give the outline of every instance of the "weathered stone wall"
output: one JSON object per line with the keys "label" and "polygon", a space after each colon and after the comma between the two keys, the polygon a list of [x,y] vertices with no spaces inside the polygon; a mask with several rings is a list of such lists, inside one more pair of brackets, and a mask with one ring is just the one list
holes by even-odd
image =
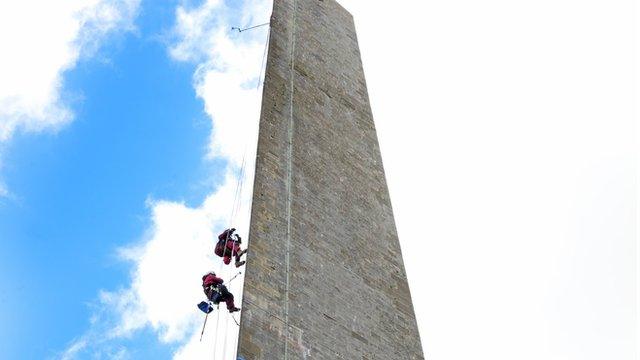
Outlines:
{"label": "weathered stone wall", "polygon": [[250,247],[246,272],[238,353],[248,360],[313,359],[424,359],[403,264],[367,92],[353,20],[350,14],[333,0],[275,0],[271,22],[271,33],[263,99],[250,231]]}

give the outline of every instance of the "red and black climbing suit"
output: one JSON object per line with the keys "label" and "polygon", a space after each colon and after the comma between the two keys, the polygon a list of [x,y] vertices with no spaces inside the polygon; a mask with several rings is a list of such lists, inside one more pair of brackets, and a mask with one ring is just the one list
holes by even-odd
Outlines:
{"label": "red and black climbing suit", "polygon": [[231,258],[234,257],[235,259],[235,266],[240,267],[246,263],[240,259],[246,253],[246,249],[244,250],[241,249],[241,238],[238,234],[234,234],[235,228],[231,228],[224,231],[218,237],[218,241],[215,248],[215,254],[218,256],[223,258],[223,262],[227,265],[231,263]]}
{"label": "red and black climbing suit", "polygon": [[[234,305],[234,296],[230,293],[225,285],[223,285],[223,279],[217,277],[215,273],[211,272],[204,275],[202,279],[203,283],[202,285],[205,294],[211,303],[216,305],[221,302],[225,302],[229,312],[231,313],[241,310]],[[200,309],[207,313],[211,312],[213,309],[208,303],[204,310],[199,304]]]}

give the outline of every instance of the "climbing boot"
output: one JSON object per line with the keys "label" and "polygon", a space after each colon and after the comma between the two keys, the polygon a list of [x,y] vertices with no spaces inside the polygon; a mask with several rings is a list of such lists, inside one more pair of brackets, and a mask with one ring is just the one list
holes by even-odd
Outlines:
{"label": "climbing boot", "polygon": [[245,264],[247,262],[243,260],[244,261],[236,262],[235,264],[236,268],[237,268]]}

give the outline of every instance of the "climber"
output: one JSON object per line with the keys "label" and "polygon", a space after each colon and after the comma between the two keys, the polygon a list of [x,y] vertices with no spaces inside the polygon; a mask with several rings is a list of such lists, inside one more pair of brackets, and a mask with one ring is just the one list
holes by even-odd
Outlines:
{"label": "climber", "polygon": [[234,296],[230,293],[225,285],[223,285],[223,279],[217,277],[215,273],[212,271],[202,277],[203,284],[202,285],[206,296],[209,301],[216,305],[221,302],[225,302],[228,310],[231,313],[236,312],[241,309],[234,306]]}
{"label": "climber", "polygon": [[236,230],[235,228],[231,228],[223,231],[218,237],[219,241],[225,241],[229,239],[233,234]]}
{"label": "climber", "polygon": [[218,241],[215,248],[215,254],[220,257],[223,257],[223,262],[228,265],[231,261],[231,257],[235,257],[235,266],[239,267],[245,264],[246,261],[241,261],[241,256],[245,254],[247,250],[241,250],[240,243],[241,245],[241,238],[238,234],[234,234],[236,228],[232,228],[226,230],[218,236]]}

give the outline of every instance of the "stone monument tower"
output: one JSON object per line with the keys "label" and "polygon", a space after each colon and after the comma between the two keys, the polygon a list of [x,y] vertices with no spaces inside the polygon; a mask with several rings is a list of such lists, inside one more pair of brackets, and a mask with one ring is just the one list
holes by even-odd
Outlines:
{"label": "stone monument tower", "polygon": [[250,230],[250,246],[244,288],[238,354],[249,360],[324,359],[424,359],[400,249],[371,110],[352,16],[334,0],[275,0],[272,13],[269,51],[262,104]]}

